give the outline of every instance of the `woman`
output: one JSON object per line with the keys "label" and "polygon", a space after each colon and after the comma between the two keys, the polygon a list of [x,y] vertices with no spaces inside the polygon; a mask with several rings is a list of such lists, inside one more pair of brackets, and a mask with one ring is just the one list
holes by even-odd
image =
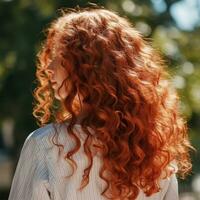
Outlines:
{"label": "woman", "polygon": [[119,16],[116,12],[108,10],[102,7],[95,6],[93,7],[69,9],[63,10],[62,15],[51,23],[47,30],[47,37],[38,55],[36,76],[38,81],[38,86],[34,92],[34,96],[37,102],[34,108],[33,114],[38,120],[41,127],[29,134],[23,146],[10,190],[9,200],[51,199],[60,200],[84,200],[115,199],[146,200],[150,199],[161,200],[178,200],[178,184],[176,174],[181,178],[185,178],[192,168],[189,152],[192,148],[188,137],[186,121],[180,113],[178,105],[179,101],[177,93],[171,85],[170,78],[166,65],[161,57],[132,25],[127,18]]}

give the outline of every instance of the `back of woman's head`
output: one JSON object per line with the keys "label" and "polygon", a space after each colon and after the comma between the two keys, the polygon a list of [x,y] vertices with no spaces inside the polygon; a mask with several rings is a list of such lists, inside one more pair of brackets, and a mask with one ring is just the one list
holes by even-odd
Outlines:
{"label": "back of woman's head", "polygon": [[[109,184],[103,193],[109,188],[112,195],[121,198],[135,199],[140,187],[148,196],[160,190],[158,182],[162,176],[167,177],[173,172],[169,165],[173,160],[177,164],[180,177],[184,178],[191,170],[191,163],[189,152],[192,148],[188,138],[186,121],[179,111],[179,99],[177,93],[172,86],[167,68],[162,58],[141,35],[125,17],[120,17],[116,12],[108,10],[102,7],[91,7],[87,8],[65,9],[60,17],[53,21],[47,29],[47,38],[38,55],[38,62],[36,74],[39,84],[34,93],[37,103],[34,109],[34,115],[42,125],[50,121],[64,123],[70,118],[71,122],[68,127],[68,131],[75,139],[77,144],[66,157],[68,159],[80,149],[80,139],[72,132],[71,125],[76,124],[76,120],[84,105],[88,108],[81,122],[83,128],[88,137],[85,143],[84,150],[91,163],[85,173],[84,179],[87,184],[92,162],[91,147],[90,143],[93,136],[86,127],[91,127],[94,131],[100,148],[96,149],[102,153],[103,165],[99,175]],[[66,71],[66,77],[60,86],[66,92],[66,96],[59,101],[56,101],[51,83],[51,77],[48,73],[48,67],[56,58]],[[102,172],[108,172],[107,176]]]}

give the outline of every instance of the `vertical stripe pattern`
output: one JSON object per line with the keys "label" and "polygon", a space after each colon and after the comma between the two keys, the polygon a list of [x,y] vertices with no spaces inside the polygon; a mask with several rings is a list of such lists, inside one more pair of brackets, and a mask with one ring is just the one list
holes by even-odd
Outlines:
{"label": "vertical stripe pattern", "polygon": [[[77,190],[80,185],[82,179],[83,171],[87,166],[88,162],[82,146],[79,150],[73,157],[78,166],[77,171],[75,171],[73,176],[68,179],[64,179],[64,176],[71,174],[72,170],[70,166],[58,153],[58,148],[52,143],[50,139],[54,134],[52,123],[50,123],[31,132],[26,139],[21,150],[19,159],[16,167],[11,186],[8,200],[105,200],[105,198],[100,194],[106,185],[104,181],[99,176],[99,170],[102,164],[100,159],[97,155],[93,159],[93,166],[90,172],[89,181],[88,185],[80,192]],[[147,198],[141,190],[136,200],[178,200],[178,183],[175,172],[171,177],[161,181],[162,190],[159,192]],[[64,145],[64,151],[65,153],[73,147],[74,141],[67,135],[66,130],[61,126],[58,127],[59,133],[58,142]],[[81,126],[77,123],[74,130],[81,133]],[[80,135],[81,144],[83,144],[84,139],[84,135]]]}

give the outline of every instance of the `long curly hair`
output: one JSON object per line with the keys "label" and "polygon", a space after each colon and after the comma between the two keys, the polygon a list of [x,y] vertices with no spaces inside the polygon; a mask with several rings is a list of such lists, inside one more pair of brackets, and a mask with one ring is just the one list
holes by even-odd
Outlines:
{"label": "long curly hair", "polygon": [[[73,168],[78,166],[72,157],[80,149],[81,143],[78,135],[74,133],[73,127],[82,108],[83,103],[90,107],[80,124],[87,137],[84,142],[84,151],[87,156],[89,163],[85,170],[79,191],[83,189],[89,182],[89,175],[93,161],[92,148],[96,148],[96,152],[100,152],[103,163],[98,175],[108,184],[101,194],[110,199],[136,199],[141,188],[148,197],[160,190],[159,180],[168,177],[174,172],[169,164],[175,161],[178,169],[179,178],[185,178],[191,171],[192,167],[190,155],[190,150],[194,149],[189,141],[187,124],[186,120],[179,111],[179,97],[170,80],[171,76],[166,63],[158,51],[152,47],[151,42],[137,31],[126,17],[121,17],[117,12],[106,9],[102,6],[92,6],[81,8],[77,6],[72,9],[62,8],[60,17],[52,21],[46,29],[46,39],[37,55],[37,67],[36,74],[38,85],[33,94],[36,100],[33,114],[41,127],[50,122],[54,122],[67,125],[68,134],[76,141],[76,145],[64,157],[70,164]],[[55,57],[59,57],[61,64],[67,71],[68,75],[60,87],[66,87],[67,97],[61,101],[55,99],[54,94],[47,71],[49,65]],[[92,128],[95,134],[91,134],[88,127]],[[106,191],[110,191],[111,197],[106,196]],[[57,147],[63,146],[52,141]],[[96,141],[95,145],[91,145],[92,141]],[[82,95],[82,101],[79,100]]]}

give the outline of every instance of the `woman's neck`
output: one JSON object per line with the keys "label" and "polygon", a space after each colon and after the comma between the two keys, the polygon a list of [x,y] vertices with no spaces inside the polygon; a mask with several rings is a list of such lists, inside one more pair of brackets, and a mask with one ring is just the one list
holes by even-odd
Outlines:
{"label": "woman's neck", "polygon": [[[88,113],[91,108],[90,106],[85,106],[81,109],[83,110],[78,114],[77,113],[76,120],[76,124],[81,124],[82,121]],[[71,121],[71,120],[70,118],[69,120],[66,121],[70,123]]]}

